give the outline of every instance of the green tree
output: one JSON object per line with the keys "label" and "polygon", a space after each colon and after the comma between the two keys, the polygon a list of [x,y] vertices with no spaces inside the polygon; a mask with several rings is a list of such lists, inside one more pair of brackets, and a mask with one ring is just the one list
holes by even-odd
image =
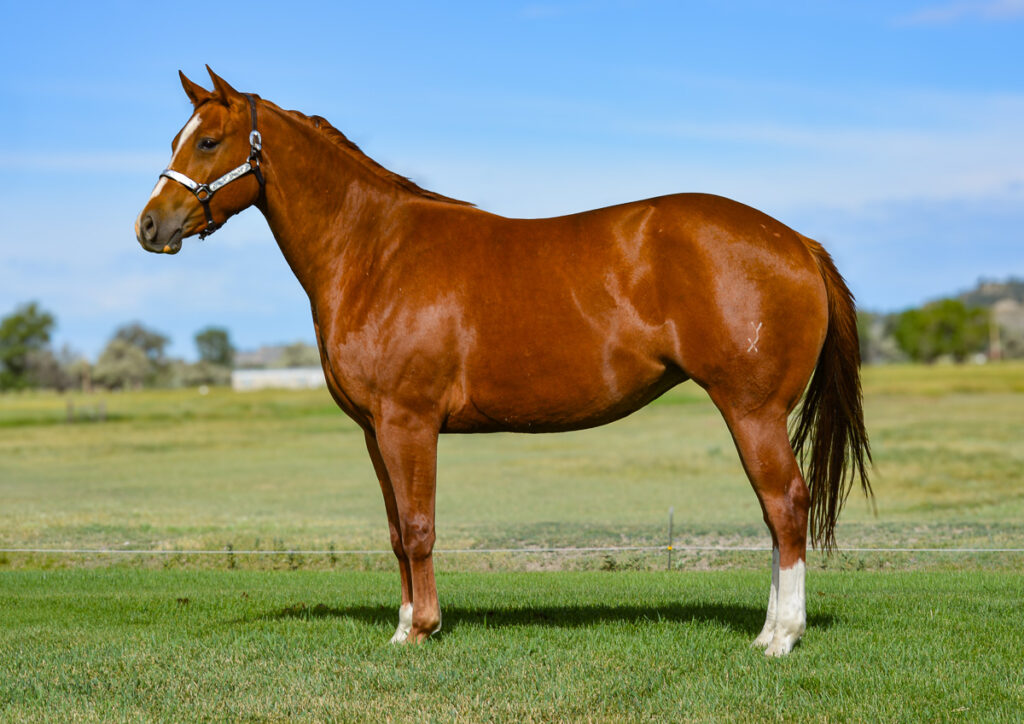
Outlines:
{"label": "green tree", "polygon": [[135,348],[143,354],[149,365],[141,383],[147,385],[166,384],[166,379],[170,363],[165,354],[165,349],[170,341],[168,337],[157,331],[148,328],[138,322],[133,322],[122,326],[116,330],[111,342],[118,341]]}
{"label": "green tree", "polygon": [[55,389],[61,392],[71,385],[71,381],[60,361],[49,346],[30,352],[27,359],[26,378],[29,386],[35,388]]}
{"label": "green tree", "polygon": [[142,348],[116,336],[108,344],[103,351],[92,373],[93,382],[112,389],[133,389],[141,387],[152,375],[152,363]]}
{"label": "green tree", "polygon": [[193,364],[183,366],[180,379],[182,385],[187,386],[214,385],[226,386],[231,384],[231,368],[201,360]]}
{"label": "green tree", "polygon": [[121,340],[140,349],[153,364],[158,366],[165,363],[165,349],[170,341],[168,337],[154,330],[149,329],[138,322],[132,322],[117,329],[114,335],[114,339]]}
{"label": "green tree", "polygon": [[988,337],[988,311],[978,307],[969,307],[957,299],[943,299],[918,309],[908,310],[894,317],[892,333],[900,347],[912,360],[931,363],[943,356],[951,357],[958,362],[964,362],[970,354],[984,350]]}
{"label": "green tree", "polygon": [[235,354],[235,349],[230,340],[228,331],[223,328],[211,326],[202,330],[195,335],[195,341],[199,355],[200,361],[229,368],[233,366]]}
{"label": "green tree", "polygon": [[17,389],[31,385],[30,375],[33,360],[39,358],[48,347],[55,322],[54,316],[40,307],[36,301],[18,306],[13,313],[0,320],[0,389]]}

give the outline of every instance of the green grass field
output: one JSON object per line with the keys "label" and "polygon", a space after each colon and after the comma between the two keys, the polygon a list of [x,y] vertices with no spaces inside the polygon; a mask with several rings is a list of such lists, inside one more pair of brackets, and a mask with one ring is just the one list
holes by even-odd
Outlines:
{"label": "green grass field", "polygon": [[[771,662],[748,646],[763,621],[769,554],[680,552],[666,574],[664,553],[597,553],[584,555],[440,554],[437,562],[446,633],[425,647],[387,647],[395,621],[398,583],[390,557],[344,551],[388,548],[384,510],[360,434],[322,391],[242,393],[186,390],[71,397],[77,421],[67,423],[67,398],[46,394],[0,395],[0,548],[337,550],[336,555],[126,556],[0,553],[0,721],[305,720],[575,721],[694,720],[1016,721],[1024,707],[1024,553],[846,553],[809,556],[807,636],[790,658]],[[445,436],[439,458],[438,549],[664,544],[667,508],[675,507],[676,545],[767,545],[768,537],[723,422],[698,387],[686,384],[626,420],[601,429],[561,435]],[[877,514],[855,492],[841,520],[838,542],[849,547],[1024,547],[1024,365],[980,367],[890,367],[865,369],[865,405],[874,449]]]}
{"label": "green grass field", "polygon": [[381,573],[80,570],[5,573],[0,598],[5,619],[0,636],[0,719],[7,721],[564,721],[1018,721],[1024,705],[1021,575],[1001,573],[818,573],[809,578],[810,627],[804,640],[786,660],[770,660],[748,646],[763,621],[763,575],[740,571],[685,572],[455,573],[440,576],[447,631],[424,647],[394,647],[385,643],[393,628],[395,580]]}
{"label": "green grass field", "polygon": [[[383,506],[359,429],[335,408],[326,391],[237,393],[218,389],[205,396],[185,389],[72,398],[79,421],[66,424],[66,399],[46,394],[0,396],[0,548],[265,549],[389,549]],[[439,458],[438,548],[664,544],[668,507],[674,507],[677,544],[767,545],[769,538],[721,416],[698,387],[686,383],[631,417],[610,426],[569,434],[442,436]],[[840,545],[1024,547],[1024,365],[868,368],[865,375],[866,409],[876,463],[873,479],[877,496],[877,516],[858,493],[852,494],[837,531]],[[6,554],[5,566],[102,564],[103,560]],[[513,566],[518,558],[448,556],[446,566]],[[735,557],[684,555],[675,558],[683,566],[735,561]],[[529,560],[529,566],[584,566],[596,563],[590,559]],[[102,402],[107,420],[89,421]],[[617,558],[625,566],[643,565],[626,555]],[[374,561],[359,559],[350,565],[370,566]],[[237,565],[258,565],[236,555]],[[288,565],[318,565],[308,558]]]}

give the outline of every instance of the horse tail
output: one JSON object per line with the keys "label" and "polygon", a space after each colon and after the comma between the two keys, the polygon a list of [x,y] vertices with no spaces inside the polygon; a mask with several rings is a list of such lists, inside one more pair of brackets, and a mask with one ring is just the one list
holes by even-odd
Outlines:
{"label": "horse tail", "polygon": [[816,241],[802,237],[805,244],[816,260],[825,285],[828,303],[828,327],[816,367],[791,430],[791,440],[794,452],[803,467],[810,494],[810,534],[812,545],[830,552],[835,546],[834,529],[841,509],[854,483],[858,479],[866,497],[873,501],[873,495],[866,468],[872,461],[868,437],[864,422],[860,374],[860,352],[854,298],[827,251]]}

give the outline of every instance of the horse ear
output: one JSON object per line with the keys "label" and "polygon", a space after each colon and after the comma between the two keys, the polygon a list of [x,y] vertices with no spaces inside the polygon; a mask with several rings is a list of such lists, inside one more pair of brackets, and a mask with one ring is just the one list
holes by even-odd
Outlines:
{"label": "horse ear", "polygon": [[179,69],[179,76],[185,92],[194,106],[198,106],[210,97],[211,93],[186,77],[183,72]]}
{"label": "horse ear", "polygon": [[208,64],[206,68],[213,82],[215,94],[226,104],[231,102],[234,98],[238,98],[242,95],[223,79],[214,73]]}

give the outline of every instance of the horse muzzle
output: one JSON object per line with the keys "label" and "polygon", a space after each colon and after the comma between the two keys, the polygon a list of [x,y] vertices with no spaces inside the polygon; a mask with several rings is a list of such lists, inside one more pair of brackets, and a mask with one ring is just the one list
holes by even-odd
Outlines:
{"label": "horse muzzle", "polygon": [[143,248],[149,252],[158,253],[176,254],[182,248],[183,226],[170,220],[161,219],[160,215],[156,210],[144,211],[137,220],[135,225],[136,237]]}

